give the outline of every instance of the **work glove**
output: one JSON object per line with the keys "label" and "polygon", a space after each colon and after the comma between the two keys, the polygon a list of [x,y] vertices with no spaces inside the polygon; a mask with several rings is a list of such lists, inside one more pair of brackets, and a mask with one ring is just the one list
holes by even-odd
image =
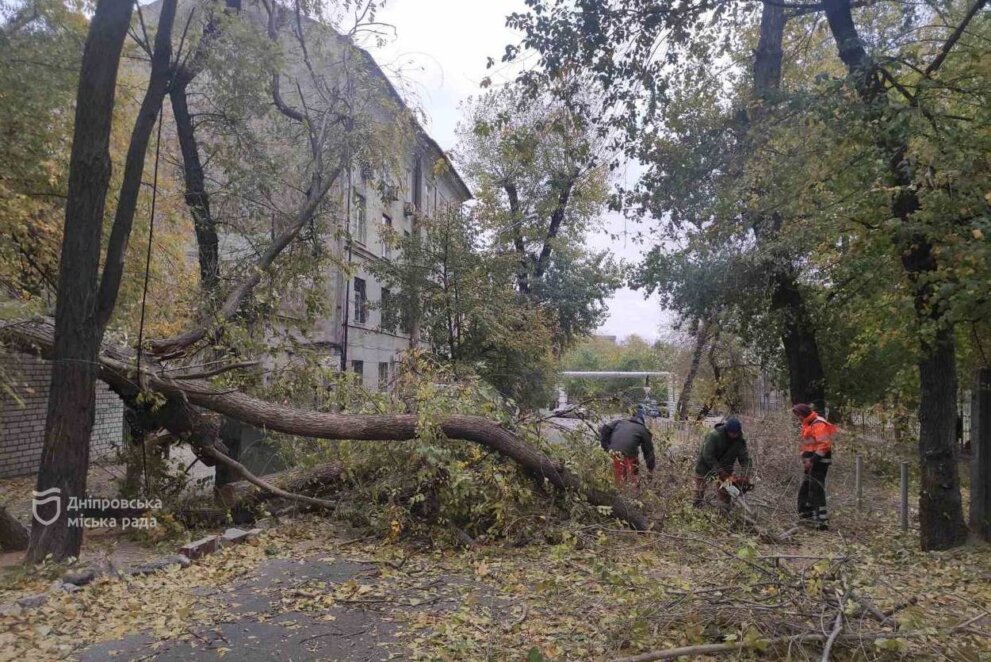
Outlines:
{"label": "work glove", "polygon": [[724,482],[731,479],[733,476],[732,472],[727,471],[723,470],[719,470],[717,474],[718,479]]}

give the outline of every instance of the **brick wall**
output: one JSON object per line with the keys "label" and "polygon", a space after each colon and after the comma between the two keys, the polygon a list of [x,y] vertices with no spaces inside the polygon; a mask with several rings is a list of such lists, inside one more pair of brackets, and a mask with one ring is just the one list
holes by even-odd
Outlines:
{"label": "brick wall", "polygon": [[[47,409],[47,394],[50,378],[50,363],[25,354],[0,352],[0,477],[27,475],[37,471],[41,455]],[[97,382],[95,419],[91,440],[91,460],[111,457],[123,439],[123,403],[103,382]]]}

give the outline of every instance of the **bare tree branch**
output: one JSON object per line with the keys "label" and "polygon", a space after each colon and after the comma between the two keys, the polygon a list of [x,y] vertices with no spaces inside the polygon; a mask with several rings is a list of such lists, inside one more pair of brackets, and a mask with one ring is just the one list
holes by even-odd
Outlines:
{"label": "bare tree branch", "polygon": [[929,77],[937,71],[945,61],[951,51],[965,31],[970,23],[980,10],[987,4],[988,0],[976,0],[971,8],[944,44],[936,58],[927,66],[924,72],[925,77]]}

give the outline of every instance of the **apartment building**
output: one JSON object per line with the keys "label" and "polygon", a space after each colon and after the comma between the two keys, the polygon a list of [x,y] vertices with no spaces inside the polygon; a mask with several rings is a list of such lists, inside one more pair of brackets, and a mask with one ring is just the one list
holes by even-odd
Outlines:
{"label": "apartment building", "polygon": [[[321,225],[325,230],[322,245],[333,254],[331,272],[322,274],[328,303],[326,315],[299,341],[327,353],[325,364],[360,374],[364,385],[371,389],[384,388],[394,376],[397,355],[411,346],[411,333],[396,315],[387,315],[393,293],[376,278],[371,268],[374,263],[398,258],[385,237],[391,232],[400,237],[415,231],[416,221],[452,206],[459,206],[472,197],[469,189],[439,145],[427,133],[374,57],[327,23],[293,13],[287,5],[274,23],[269,17],[274,4],[242,0],[238,16],[255,24],[260,33],[274,30],[281,49],[282,101],[291,106],[312,108],[324,102],[329,91],[352,86],[361,89],[352,103],[361,107],[362,117],[381,124],[381,135],[375,136],[380,163],[354,159],[349,172],[340,175],[328,198]],[[221,259],[234,263],[253,259],[259,240],[247,240],[237,232],[221,237]],[[218,6],[205,0],[180,0],[176,25],[205,21]],[[308,157],[305,146],[295,155],[274,137],[269,147],[284,151],[288,172],[304,171]],[[229,217],[245,216],[243,211],[217,200],[210,203]],[[299,192],[288,187],[283,195],[286,210],[298,203]],[[145,8],[147,23],[156,24],[160,1]],[[292,292],[283,299],[292,307]],[[214,178],[225,178],[227,173],[214,173]],[[383,144],[386,151],[395,150],[383,158]]]}
{"label": "apartment building", "polygon": [[[331,316],[317,325],[321,338],[339,360],[341,368],[359,374],[366,388],[384,389],[394,376],[397,355],[411,346],[411,331],[391,304],[396,294],[378,280],[370,267],[374,262],[397,259],[397,251],[386,239],[392,232],[399,236],[414,233],[418,217],[429,217],[452,206],[460,206],[471,197],[470,191],[434,140],[418,127],[414,150],[408,156],[404,180],[400,185],[383,193],[371,172],[353,174],[344,190],[350,191],[350,205],[344,204],[349,216],[348,231],[336,241],[336,249],[352,273],[338,270],[331,279],[332,297],[336,303]],[[440,161],[444,167],[433,167]]]}

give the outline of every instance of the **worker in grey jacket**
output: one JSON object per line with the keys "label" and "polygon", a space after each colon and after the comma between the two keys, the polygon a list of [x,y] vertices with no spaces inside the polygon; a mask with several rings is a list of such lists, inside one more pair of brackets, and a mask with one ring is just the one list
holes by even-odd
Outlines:
{"label": "worker in grey jacket", "polygon": [[631,418],[617,420],[603,425],[599,431],[601,447],[610,453],[613,461],[614,477],[617,484],[636,482],[639,470],[639,456],[642,451],[648,471],[652,473],[657,465],[651,433],[646,426],[642,412],[638,410]]}

